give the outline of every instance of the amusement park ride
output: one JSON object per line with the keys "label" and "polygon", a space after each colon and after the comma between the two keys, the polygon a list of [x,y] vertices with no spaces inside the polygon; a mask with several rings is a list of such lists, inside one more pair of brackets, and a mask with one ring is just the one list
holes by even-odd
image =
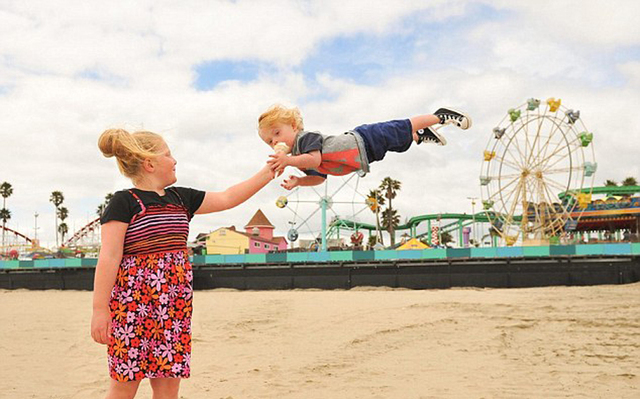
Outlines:
{"label": "amusement park ride", "polygon": [[[100,245],[99,231],[100,227],[99,218],[97,218],[80,229],[64,242],[58,250],[64,256],[73,256],[80,255],[97,256]],[[10,258],[18,258],[20,255],[31,254],[30,258],[34,258],[57,255],[44,248],[40,247],[38,240],[27,236],[21,233],[6,227],[4,227],[5,241],[4,248],[0,248],[0,253]]]}
{"label": "amusement park ride", "polygon": [[537,99],[531,98],[524,104],[510,110],[495,128],[484,152],[480,180],[483,207],[494,229],[507,245],[548,245],[551,239],[565,236],[567,232],[574,230],[583,211],[589,202],[597,165],[592,142],[593,136],[584,125],[579,111],[562,107],[560,99],[551,98],[543,103]]}
{"label": "amusement park ride", "polygon": [[[640,198],[631,196],[640,191],[640,187],[593,187],[596,165],[592,134],[584,124],[579,111],[564,107],[559,99],[550,98],[546,101],[530,98],[520,106],[510,109],[494,129],[483,153],[480,180],[482,211],[474,214],[442,213],[416,216],[396,228],[397,231],[407,230],[412,238],[426,238],[426,242],[432,246],[439,246],[442,233],[454,233],[460,246],[469,245],[469,230],[479,225],[484,234],[477,244],[504,245],[549,245],[582,239],[583,232],[598,231],[601,238],[603,232],[624,229],[637,232],[640,214]],[[320,235],[323,251],[329,238],[340,238],[341,229],[352,231],[350,238],[353,246],[363,242],[363,230],[368,230],[370,235],[377,230],[376,226],[356,220],[357,215],[368,208],[374,211],[377,206],[376,198],[368,198],[357,191],[358,182],[349,184],[356,175],[350,175],[333,194],[328,195],[328,179],[323,194],[314,189],[317,199],[299,199],[301,191],[297,190],[277,200],[276,205],[281,208],[288,208],[294,215],[288,237],[292,243],[300,236],[297,228],[308,227],[308,220],[320,210],[322,215],[321,232],[308,231],[313,235]],[[351,218],[341,218],[336,213],[330,224],[326,223],[326,214],[337,203],[352,205]],[[316,208],[305,218],[301,218],[298,203],[317,203]],[[345,187],[353,190],[351,201],[335,201],[335,197]],[[418,234],[417,229],[422,222],[427,222],[426,232]],[[604,194],[605,199],[593,199],[592,195]]]}

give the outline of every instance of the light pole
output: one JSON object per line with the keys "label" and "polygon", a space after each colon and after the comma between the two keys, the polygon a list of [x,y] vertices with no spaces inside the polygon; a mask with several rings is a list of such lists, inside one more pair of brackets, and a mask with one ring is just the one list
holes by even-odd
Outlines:
{"label": "light pole", "polygon": [[467,197],[467,199],[471,200],[472,210],[472,229],[473,229],[472,233],[474,241],[474,245],[478,244],[475,223],[475,208],[476,200],[479,198],[475,197]]}
{"label": "light pole", "polygon": [[37,219],[39,215],[36,211],[34,215],[35,220],[34,233],[34,248],[35,246],[39,247],[39,244],[37,238],[38,227],[37,223]]}

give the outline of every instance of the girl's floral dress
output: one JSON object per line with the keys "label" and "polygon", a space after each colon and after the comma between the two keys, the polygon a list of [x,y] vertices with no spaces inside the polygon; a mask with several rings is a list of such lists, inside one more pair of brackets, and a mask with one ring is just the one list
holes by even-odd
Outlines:
{"label": "girl's floral dress", "polygon": [[123,254],[110,300],[110,307],[112,322],[112,332],[108,348],[108,362],[111,377],[119,381],[127,381],[167,377],[188,378],[190,373],[192,296],[192,271],[186,246],[189,230],[190,214],[184,205],[153,205],[146,207],[134,192],[130,191],[142,209],[130,222],[125,237]]}

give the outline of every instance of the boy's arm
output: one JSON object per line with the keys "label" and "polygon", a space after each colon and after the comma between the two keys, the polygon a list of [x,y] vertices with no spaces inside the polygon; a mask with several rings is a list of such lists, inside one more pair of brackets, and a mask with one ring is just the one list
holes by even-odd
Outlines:
{"label": "boy's arm", "polygon": [[270,165],[265,165],[259,172],[250,178],[242,182],[230,187],[224,191],[220,192],[206,192],[203,202],[195,213],[198,214],[205,214],[224,210],[232,208],[244,202],[269,183],[275,177]]}
{"label": "boy's arm", "polygon": [[293,166],[302,169],[315,169],[321,164],[321,153],[319,150],[315,150],[299,155],[290,155],[280,152],[268,155],[271,159],[267,162],[276,173],[285,169],[286,166]]}
{"label": "boy's arm", "polygon": [[315,175],[309,175],[302,177],[294,176],[292,175],[281,184],[281,186],[288,190],[290,190],[298,186],[315,186],[324,183],[325,179],[324,177]]}

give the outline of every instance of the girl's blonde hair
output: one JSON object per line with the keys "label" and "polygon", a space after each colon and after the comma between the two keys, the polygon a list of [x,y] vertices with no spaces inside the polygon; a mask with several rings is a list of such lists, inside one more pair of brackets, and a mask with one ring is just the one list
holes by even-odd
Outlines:
{"label": "girl's blonde hair", "polygon": [[105,157],[109,158],[115,156],[120,172],[125,176],[134,180],[140,176],[141,166],[145,159],[152,159],[160,155],[165,142],[161,135],[147,131],[139,131],[131,133],[123,129],[108,129],[103,132],[98,141],[98,146]]}
{"label": "girl's blonde hair", "polygon": [[302,116],[300,111],[297,107],[289,108],[279,104],[275,104],[270,107],[263,113],[262,113],[258,119],[258,126],[259,130],[270,127],[278,123],[282,123],[289,124],[295,127],[296,130],[300,131],[304,129]]}

